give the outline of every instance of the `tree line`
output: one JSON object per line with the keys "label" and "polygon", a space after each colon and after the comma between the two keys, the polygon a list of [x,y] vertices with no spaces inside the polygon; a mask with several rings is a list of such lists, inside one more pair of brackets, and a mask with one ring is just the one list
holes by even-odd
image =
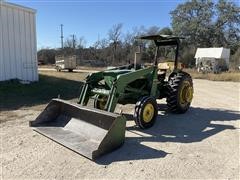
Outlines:
{"label": "tree line", "polygon": [[[135,37],[143,35],[159,34],[174,35],[184,37],[181,43],[179,57],[181,62],[182,62],[189,67],[193,67],[195,63],[194,55],[198,47],[221,47],[230,48],[231,52],[231,57],[230,61],[232,66],[235,67],[239,66],[240,62],[240,8],[234,1],[220,0],[217,2],[209,0],[192,0],[178,5],[174,10],[170,12],[171,20],[171,27],[167,27],[161,28],[157,26],[147,27],[134,27],[131,32],[124,33],[124,24],[121,23],[113,25],[109,30],[106,37],[98,40],[89,47],[86,47],[86,40],[84,37],[76,38],[78,37],[65,39],[64,45],[64,49],[42,49],[38,51],[38,59],[46,64],[55,64],[55,55],[68,55],[75,54],[81,60],[97,60],[106,65],[120,65],[133,62],[134,54],[139,48],[140,45],[142,50],[141,57],[142,62],[152,62],[154,55],[154,44],[151,42],[137,40]],[[172,59],[174,52],[169,48],[163,47],[160,54],[162,58]]]}

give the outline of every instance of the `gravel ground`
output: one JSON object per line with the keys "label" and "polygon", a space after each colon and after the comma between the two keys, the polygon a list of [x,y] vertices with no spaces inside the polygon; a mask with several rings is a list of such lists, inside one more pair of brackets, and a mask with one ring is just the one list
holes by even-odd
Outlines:
{"label": "gravel ground", "polygon": [[[167,114],[164,100],[159,101],[159,116],[155,125],[150,129],[142,131],[135,127],[131,117],[127,123],[126,140],[124,145],[119,149],[102,157],[95,162],[85,158],[33,131],[28,126],[28,121],[35,119],[41,111],[34,108],[22,108],[18,110],[0,112],[0,118],[1,154],[0,161],[1,165],[0,174],[1,179],[159,179],[206,178],[217,179],[221,178],[239,179],[239,122],[240,118],[239,107],[240,84],[231,82],[215,82],[204,80],[194,80],[194,85],[195,89],[192,107],[188,112],[182,115]],[[122,106],[123,112],[130,114],[133,106]]]}

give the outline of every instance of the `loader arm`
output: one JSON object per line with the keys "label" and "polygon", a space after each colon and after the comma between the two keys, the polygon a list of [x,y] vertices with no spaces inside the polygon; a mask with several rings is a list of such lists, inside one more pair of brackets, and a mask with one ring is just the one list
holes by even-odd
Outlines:
{"label": "loader arm", "polygon": [[150,74],[153,73],[152,80],[152,85],[150,95],[154,97],[156,97],[155,96],[157,92],[157,81],[158,83],[157,76],[157,68],[154,66],[151,67],[134,71],[124,74],[118,76],[111,89],[109,99],[108,97],[107,106],[107,111],[112,112],[114,112],[116,106],[120,97],[124,95],[124,91],[128,84],[142,77]]}
{"label": "loader arm", "polygon": [[96,86],[98,82],[104,79],[104,72],[100,71],[102,72],[98,72],[88,75],[86,78],[86,80],[82,87],[78,102],[77,103],[82,105],[86,105],[89,99],[91,89]]}
{"label": "loader arm", "polygon": [[120,70],[119,72],[120,72],[112,83],[111,88],[110,90],[100,89],[96,89],[97,83],[105,78],[105,76],[110,75],[110,77],[113,77],[112,73],[114,72],[108,71],[95,73],[87,77],[86,81],[83,86],[80,95],[78,103],[85,106],[89,100],[90,96],[91,96],[97,93],[95,92],[101,93],[109,97],[108,98],[106,105],[106,110],[110,112],[114,112],[116,106],[119,100],[119,98],[123,96],[125,90],[129,84],[130,83],[140,78],[141,77],[145,77],[149,75],[150,74],[152,74],[151,85],[151,90],[149,95],[155,97],[157,92],[157,69],[154,65],[150,67],[138,70],[131,71],[129,70],[122,74],[120,73],[125,72]]}

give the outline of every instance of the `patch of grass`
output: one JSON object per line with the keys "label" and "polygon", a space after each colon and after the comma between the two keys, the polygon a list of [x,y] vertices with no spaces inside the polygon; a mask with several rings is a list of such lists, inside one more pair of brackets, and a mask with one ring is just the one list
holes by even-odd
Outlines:
{"label": "patch of grass", "polygon": [[210,73],[205,73],[207,74],[200,73],[193,69],[184,69],[184,71],[189,72],[187,73],[191,74],[192,78],[197,79],[205,79],[215,81],[227,81],[240,82],[240,71],[235,71],[223,72],[218,74]]}
{"label": "patch of grass", "polygon": [[59,94],[61,98],[67,100],[78,98],[81,89],[82,81],[87,74],[81,73],[75,73],[53,72],[41,72],[39,75],[39,82],[28,84],[22,84],[17,81],[9,81],[0,83],[0,110],[9,110],[18,109],[22,107],[26,107],[39,105],[48,103],[52,98],[57,98]]}

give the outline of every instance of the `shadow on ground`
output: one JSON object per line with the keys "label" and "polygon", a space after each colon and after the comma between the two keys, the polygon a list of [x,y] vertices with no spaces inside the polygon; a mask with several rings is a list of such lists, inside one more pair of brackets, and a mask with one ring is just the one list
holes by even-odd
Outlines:
{"label": "shadow on ground", "polygon": [[[199,142],[207,138],[227,129],[231,130],[236,128],[234,126],[225,124],[226,121],[232,121],[239,120],[240,116],[238,112],[225,110],[211,109],[196,108],[192,107],[189,111],[184,114],[171,114],[164,111],[166,115],[159,115],[158,119],[153,127],[149,129],[145,130],[140,130],[137,126],[127,127],[127,130],[136,135],[136,137],[126,137],[125,143],[122,147],[111,153],[101,157],[97,161],[97,163],[102,164],[109,164],[116,161],[123,161],[132,160],[147,159],[162,158],[169,154],[174,152],[165,152],[161,150],[157,150],[152,148],[148,146],[143,145],[142,143],[147,142],[156,142],[160,143],[165,142],[190,143]],[[161,110],[166,110],[166,106],[161,104]],[[128,118],[131,118],[131,115],[127,115]],[[148,135],[142,135],[141,131],[142,132]]]}
{"label": "shadow on ground", "polygon": [[39,74],[39,82],[34,83],[26,85],[22,84],[15,80],[16,81],[0,82],[0,110],[14,110],[18,109],[22,107],[30,107],[35,105],[39,105],[48,103],[52,98],[57,98],[59,94],[61,98],[67,100],[73,99],[78,97],[80,93],[82,82],[49,76]]}

